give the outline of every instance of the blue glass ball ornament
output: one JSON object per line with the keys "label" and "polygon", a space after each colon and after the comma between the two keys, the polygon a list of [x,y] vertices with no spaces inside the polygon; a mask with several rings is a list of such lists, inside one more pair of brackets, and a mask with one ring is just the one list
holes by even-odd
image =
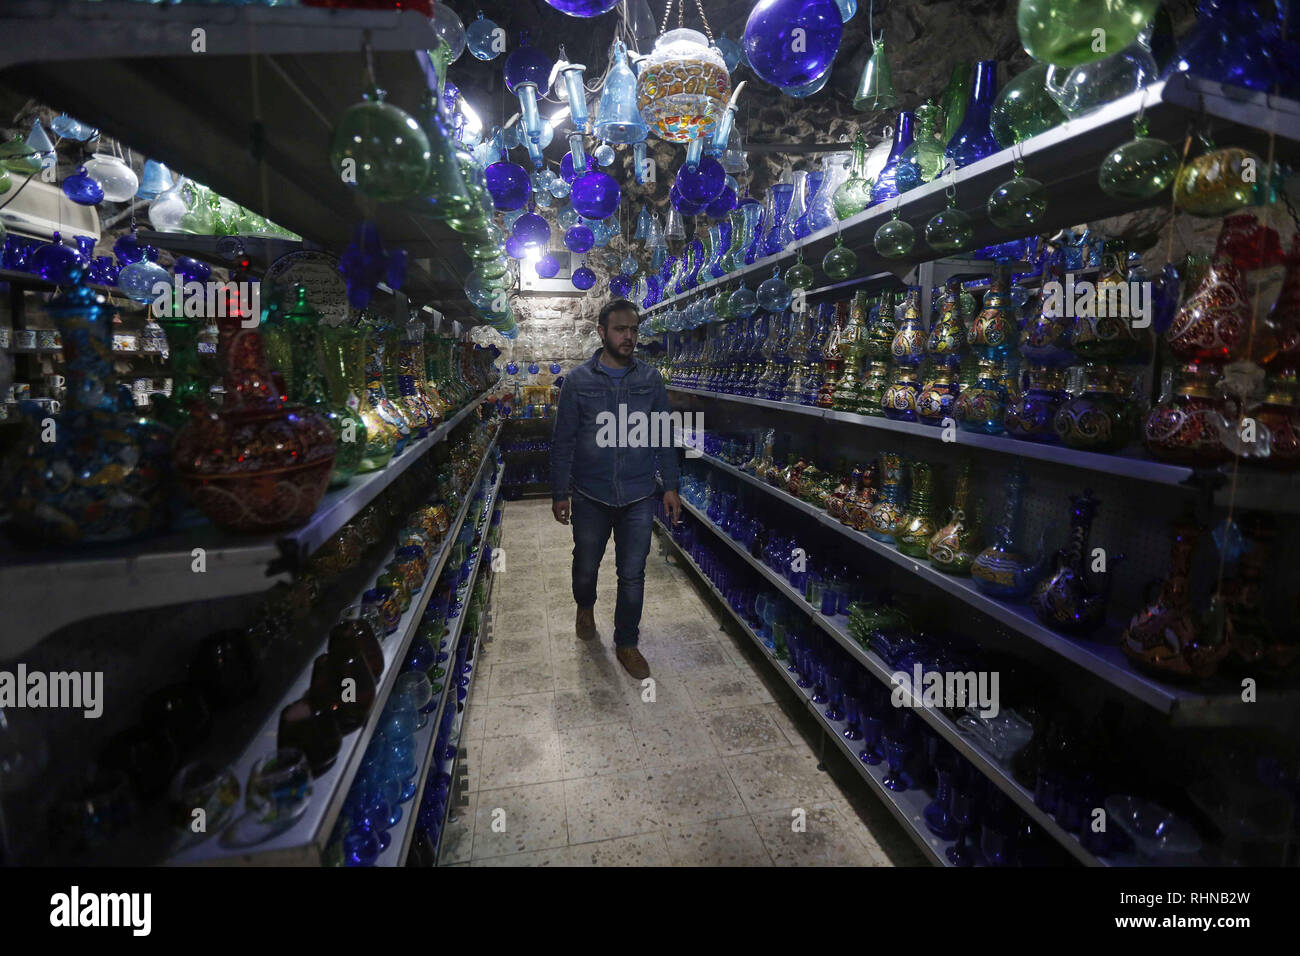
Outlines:
{"label": "blue glass ball ornament", "polygon": [[824,88],[831,74],[832,70],[828,67],[822,74],[803,86],[782,88],[782,93],[793,98],[804,98],[812,95]]}
{"label": "blue glass ball ornament", "polygon": [[737,195],[730,187],[726,187],[720,196],[707,206],[705,211],[711,218],[720,219],[727,217],[728,213],[737,206]]}
{"label": "blue glass ball ornament", "polygon": [[517,363],[512,361],[506,364],[506,372],[510,375],[514,375],[518,373],[519,367]]}
{"label": "blue glass ball ornament", "polygon": [[503,159],[488,166],[485,171],[488,191],[492,195],[494,207],[501,210],[511,210],[522,208],[533,190],[526,170],[521,166]]}
{"label": "blue glass ball ornament", "polygon": [[629,254],[623,258],[620,264],[620,271],[630,276],[635,276],[639,270],[639,264],[635,258]]}
{"label": "blue glass ball ornament", "polygon": [[578,223],[581,218],[578,213],[573,207],[570,202],[560,209],[557,215],[557,222],[561,227],[566,229]]}
{"label": "blue glass ball ornament", "polygon": [[535,362],[531,362],[528,366],[528,372],[532,375],[537,375],[540,370],[540,366]]}
{"label": "blue glass ball ornament", "polygon": [[210,278],[212,271],[211,266],[199,260],[189,257],[181,256],[176,259],[173,268],[174,273],[181,276],[187,282],[191,281],[201,283],[205,282]]}
{"label": "blue glass ball ornament", "polygon": [[608,167],[614,162],[615,156],[615,150],[607,143],[602,143],[593,153],[593,157],[599,167]]}
{"label": "blue glass ball ornament", "polygon": [[[140,261],[145,258],[145,246],[139,239],[137,231],[133,230],[123,235],[116,240],[113,247],[114,254],[120,263],[124,265]],[[196,281],[205,281],[205,279]]]}
{"label": "blue glass ball ornament", "polygon": [[507,57],[504,67],[504,75],[507,87],[511,93],[517,93],[519,87],[530,83],[535,85],[539,99],[550,92],[549,76],[554,62],[539,48],[529,45],[524,37],[521,45]]}
{"label": "blue glass ball ornament", "polygon": [[545,218],[533,212],[529,212],[518,218],[514,224],[513,236],[521,237],[526,244],[534,246],[543,246],[549,242],[550,234],[550,227]]}
{"label": "blue glass ball ornament", "polygon": [[554,278],[558,273],[560,266],[559,262],[554,255],[548,252],[541,257],[535,265],[535,270],[538,276],[542,278]]}
{"label": "blue glass ball ornament", "polygon": [[772,276],[760,284],[757,289],[756,300],[759,308],[771,313],[777,313],[785,311],[791,305],[792,295],[790,288],[780,277],[779,268],[774,268]]}
{"label": "blue glass ball ornament", "polygon": [[81,166],[75,173],[65,178],[62,184],[62,190],[67,197],[75,203],[88,206],[95,206],[104,200],[104,192],[102,186],[92,177],[88,174],[85,167]]}
{"label": "blue glass ball ornament", "polygon": [[731,294],[728,303],[729,313],[733,316],[739,318],[750,318],[753,314],[757,307],[757,300],[754,292],[748,289],[742,281],[742,285]]}
{"label": "blue glass ball ornament", "polygon": [[488,61],[495,59],[504,50],[497,48],[503,45],[493,41],[498,37],[504,38],[504,33],[497,34],[499,28],[496,23],[479,11],[477,18],[465,29],[467,44],[472,56],[479,60]]}
{"label": "blue glass ball ornament", "polygon": [[729,38],[724,33],[715,41],[714,46],[722,56],[727,69],[729,73],[733,72],[742,61],[743,53],[739,45]]}
{"label": "blue glass ball ornament", "polygon": [[717,199],[726,186],[727,174],[719,162],[712,157],[704,156],[694,171],[684,164],[678,171],[674,185],[680,195],[689,202],[699,204],[707,204]]}
{"label": "blue glass ball ornament", "polygon": [[561,177],[556,176],[553,181],[549,189],[550,194],[557,199],[563,199],[568,197],[571,193],[571,185]]}
{"label": "blue glass ball ornament", "polygon": [[627,275],[620,273],[610,278],[609,285],[611,295],[620,298],[627,298],[631,292],[633,284],[633,280]]}
{"label": "blue glass ball ornament", "polygon": [[573,162],[573,157],[571,152],[566,152],[560,163],[560,176],[566,182],[571,184],[576,178]]}
{"label": "blue glass ball ornament", "polygon": [[674,184],[669,193],[670,202],[677,211],[684,216],[689,215],[698,215],[704,212],[707,204],[703,203],[696,203],[686,199]]}
{"label": "blue glass ball ornament", "polygon": [[614,178],[598,170],[592,170],[575,180],[572,185],[571,200],[574,207],[582,216],[592,219],[603,219],[615,212],[621,200],[621,188]]}
{"label": "blue glass ball ornament", "polygon": [[506,253],[512,258],[517,259],[521,259],[525,257],[529,251],[527,243],[520,236],[512,234],[506,241],[505,248]]}
{"label": "blue glass ball ornament", "polygon": [[551,208],[556,202],[555,198],[548,189],[544,191],[535,191],[533,194],[533,199],[536,205],[541,208]]}
{"label": "blue glass ball ornament", "polygon": [[557,10],[570,16],[581,18],[589,18],[599,16],[615,8],[621,0],[546,0],[547,4]]}
{"label": "blue glass ball ornament", "polygon": [[505,230],[508,232],[512,230],[515,222],[526,213],[526,209],[522,208],[506,212],[503,217]]}
{"label": "blue glass ball ornament", "polygon": [[548,367],[552,375],[557,375],[562,371],[562,367],[559,363],[553,362]]}
{"label": "blue glass ball ornament", "polygon": [[608,245],[611,237],[607,230],[600,228],[595,228],[593,232],[596,247],[602,248]]}
{"label": "blue glass ball ornament", "polygon": [[595,244],[595,237],[593,231],[581,222],[567,228],[564,238],[564,245],[572,252],[581,254],[590,250]]}
{"label": "blue glass ball ornament", "polygon": [[[28,271],[34,272],[49,281],[62,284],[76,281],[87,270],[88,264],[75,247],[65,244],[58,232],[54,232],[51,241],[37,248],[28,261]],[[159,269],[165,281],[170,282],[165,271]],[[150,294],[147,299],[151,301],[157,296]]]}
{"label": "blue glass ball ornament", "polygon": [[534,170],[530,176],[530,183],[534,193],[541,192],[549,192],[550,180],[549,175],[549,171],[543,168],[539,168]]}
{"label": "blue glass ball ornament", "polygon": [[522,143],[522,127],[518,124],[514,124],[507,129],[502,131],[501,138],[503,148],[508,149],[518,148]]}
{"label": "blue glass ball ornament", "polygon": [[829,69],[840,44],[843,32],[843,19],[835,0],[759,0],[749,15],[744,32],[744,50],[751,68],[759,78],[782,89],[806,86]]}
{"label": "blue glass ball ornament", "polygon": [[151,302],[157,297],[153,290],[156,284],[160,283],[171,285],[172,281],[165,270],[150,259],[144,259],[124,267],[118,277],[118,286],[126,296],[137,302]]}
{"label": "blue glass ball ornament", "polygon": [[572,283],[576,289],[585,291],[590,289],[595,285],[597,277],[593,271],[584,265],[573,271],[572,276]]}

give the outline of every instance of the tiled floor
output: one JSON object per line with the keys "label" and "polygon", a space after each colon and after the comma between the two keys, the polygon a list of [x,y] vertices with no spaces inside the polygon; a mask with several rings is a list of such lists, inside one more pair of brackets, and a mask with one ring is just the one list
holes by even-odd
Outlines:
{"label": "tiled floor", "polygon": [[612,653],[612,618],[615,590],[612,539],[602,565],[596,616],[600,639],[589,644],[576,640],[570,587],[571,531],[553,522],[548,501],[523,501],[506,505],[502,540],[507,562],[494,583],[494,637],[481,651],[462,736],[469,806],[454,809],[444,837],[440,863],[482,866],[620,866],[923,865],[920,852],[834,747],[827,753],[827,771],[817,770],[818,727],[745,637],[731,637],[687,571],[664,561],[657,537],[649,556],[640,646],[651,667],[653,684],[644,688],[623,671]]}

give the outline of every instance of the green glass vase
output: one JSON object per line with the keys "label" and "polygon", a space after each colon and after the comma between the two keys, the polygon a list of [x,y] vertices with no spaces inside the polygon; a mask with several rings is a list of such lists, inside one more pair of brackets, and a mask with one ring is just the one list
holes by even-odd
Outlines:
{"label": "green glass vase", "polygon": [[866,168],[867,150],[864,136],[859,129],[854,140],[849,177],[835,189],[832,201],[837,218],[843,220],[863,210],[870,204],[873,181],[866,177]]}
{"label": "green glass vase", "polygon": [[897,190],[902,193],[934,180],[940,175],[944,166],[944,144],[937,138],[943,118],[940,108],[929,102],[915,109],[916,131],[914,141],[900,154],[896,175]]}

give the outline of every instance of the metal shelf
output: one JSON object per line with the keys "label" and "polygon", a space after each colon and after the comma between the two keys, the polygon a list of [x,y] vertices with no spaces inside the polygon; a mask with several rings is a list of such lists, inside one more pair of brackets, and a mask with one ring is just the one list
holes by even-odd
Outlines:
{"label": "metal shelf", "polygon": [[[1275,134],[1274,155],[1279,162],[1300,158],[1300,101],[1207,82],[1181,72],[1172,76],[961,169],[950,178],[925,184],[794,242],[781,253],[667,299],[646,310],[647,315],[713,287],[794,258],[799,252],[815,268],[839,236],[857,253],[860,269],[870,274],[905,271],[912,265],[940,258],[919,237],[913,252],[896,260],[879,256],[872,243],[876,231],[898,210],[900,217],[910,223],[920,236],[924,224],[947,205],[946,188],[956,186],[956,204],[971,217],[974,233],[972,250],[1167,203],[1167,194],[1142,202],[1115,199],[1099,189],[1096,171],[1110,151],[1133,138],[1132,121],[1141,109],[1152,136],[1181,144],[1191,124],[1203,115],[1213,120],[1217,139],[1268,155],[1270,134]],[[1013,177],[1015,157],[1023,157],[1027,174],[1043,183],[1051,198],[1043,218],[1030,230],[1010,233],[994,226],[987,218],[986,198],[999,185]]]}
{"label": "metal shelf", "polygon": [[[1284,719],[1300,705],[1300,694],[1293,690],[1265,690],[1257,703],[1243,703],[1239,690],[1214,693],[1164,684],[1135,670],[1114,641],[1073,639],[1060,634],[1041,624],[1029,606],[1004,603],[981,592],[966,578],[948,575],[836,520],[833,516],[710,455],[700,455],[699,460],[763,491],[848,539],[886,559],[1024,637],[1075,664],[1102,681],[1168,716],[1175,726],[1254,726]],[[802,602],[802,596],[780,575],[750,557],[746,551],[719,530],[719,535],[790,598]],[[683,501],[683,505],[712,527],[716,527],[694,505]],[[828,633],[836,634],[834,624],[819,620]]]}
{"label": "metal shelf", "polygon": [[[999,436],[985,435],[958,429],[954,446],[1039,460],[1070,468],[1082,469],[1171,486],[1185,485],[1197,474],[1194,469],[1131,456],[1080,451],[1053,444],[1043,444]],[[750,405],[821,418],[830,421],[859,425],[874,429],[942,441],[942,429],[928,425],[811,406],[752,398],[725,393],[669,385],[668,391]],[[1300,481],[1292,487],[1300,491]]]}
{"label": "metal shelf", "polygon": [[[252,593],[267,589],[297,567],[465,419],[486,399],[483,393],[381,470],[353,478],[345,487],[327,493],[307,524],[283,534],[238,537],[206,524],[141,542],[77,552],[46,550],[24,551],[0,540],[0,605],[9,624],[0,635],[0,660],[14,659],[57,629],[87,617]],[[205,573],[192,572],[196,549],[202,549],[207,563]],[[78,595],[74,602],[63,598],[69,593]]]}
{"label": "metal shelf", "polygon": [[[406,248],[410,265],[406,290],[415,302],[433,302],[451,317],[476,317],[462,290],[471,264],[454,229],[419,211],[419,204],[366,203],[349,188],[329,162],[328,143],[336,119],[360,98],[364,66],[363,43],[369,43],[378,79],[392,102],[411,109],[427,95],[429,75],[420,59],[438,43],[430,21],[415,11],[181,4],[163,6],[113,0],[8,0],[0,11],[0,82],[64,111],[305,238],[338,253],[348,245],[355,222],[363,218],[374,221],[387,248]],[[204,50],[194,51],[196,28],[203,31]]]}
{"label": "metal shelf", "polygon": [[[385,666],[377,685],[375,701],[362,729],[345,737],[333,767],[312,782],[313,795],[302,817],[291,828],[252,847],[232,849],[222,846],[220,834],[170,857],[168,864],[320,865],[325,846],[384,708],[406,654],[474,499],[477,487],[489,462],[493,462],[496,437],[490,442],[473,481],[466,487],[466,500],[446,536],[420,593],[402,616],[397,631],[383,642]],[[276,748],[280,709],[307,694],[311,675],[309,667],[286,691],[279,705],[272,709],[258,734],[249,742],[231,768],[241,784],[247,780],[253,763],[263,754]],[[322,641],[320,653],[324,652],[327,643]]]}
{"label": "metal shelf", "polygon": [[[424,727],[415,734],[416,750],[420,757],[417,767],[417,790],[397,826],[389,831],[392,838],[390,845],[380,856],[375,865],[382,867],[403,866],[414,836],[416,819],[434,759],[434,746],[445,709],[449,702],[455,707],[459,676],[448,669],[438,706]],[[482,524],[477,526],[482,537],[482,542],[464,589],[467,598],[472,591],[479,573],[493,506],[500,489],[503,469],[501,469],[482,510]],[[454,662],[456,645],[460,639],[465,616],[464,607],[450,635],[447,646]]]}
{"label": "metal shelf", "polygon": [[825,734],[832,738],[851,764],[856,768],[927,857],[934,864],[947,867],[953,866],[944,853],[954,842],[941,840],[930,832],[924,822],[923,811],[931,799],[924,790],[914,789],[898,792],[888,789],[882,782],[888,768],[885,762],[873,767],[861,761],[853,744],[844,737],[847,723],[828,719],[820,708],[811,701],[808,691],[801,687],[748,624],[735,611],[694,561],[672,536],[668,528],[657,517],[654,522],[664,537],[695,572],[727,611],[733,620],[770,661],[779,675],[800,697],[804,704],[822,726]]}

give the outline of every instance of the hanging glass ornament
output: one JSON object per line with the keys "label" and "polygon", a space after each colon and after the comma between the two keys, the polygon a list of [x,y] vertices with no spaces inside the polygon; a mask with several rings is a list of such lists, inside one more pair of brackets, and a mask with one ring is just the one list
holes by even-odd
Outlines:
{"label": "hanging glass ornament", "polygon": [[578,289],[585,291],[590,289],[595,285],[597,278],[594,272],[584,264],[573,271],[571,279],[573,286]]}
{"label": "hanging glass ornament", "polygon": [[669,198],[672,209],[683,215],[698,215],[703,213],[707,204],[703,203],[696,203],[689,200],[678,190],[675,185],[669,189]]}
{"label": "hanging glass ornament", "polygon": [[1215,150],[1207,141],[1207,151],[1186,162],[1179,170],[1173,188],[1174,203],[1179,209],[1197,216],[1220,217],[1251,205],[1263,205],[1267,200],[1268,168],[1262,159],[1245,149],[1234,147]]}
{"label": "hanging glass ornament", "polygon": [[580,216],[570,203],[562,207],[557,214],[557,221],[560,227],[567,229],[579,222]]}
{"label": "hanging glass ornament", "polygon": [[759,0],[749,15],[744,32],[744,52],[751,68],[761,79],[779,88],[798,87],[808,84],[828,70],[840,45],[843,31],[843,21],[838,7],[833,0]]}
{"label": "hanging glass ornament", "polygon": [[1116,198],[1139,201],[1154,197],[1172,184],[1178,170],[1178,158],[1171,146],[1163,140],[1147,136],[1147,126],[1143,119],[1137,117],[1133,122],[1135,138],[1121,145],[1108,155],[1099,168],[1098,183],[1103,192]]}
{"label": "hanging glass ornament", "polygon": [[610,68],[603,87],[593,130],[598,137],[609,142],[624,144],[642,142],[648,134],[649,128],[637,107],[637,78],[628,65],[626,48],[621,41],[615,41]]}
{"label": "hanging glass ornament", "polygon": [[98,133],[95,128],[87,126],[64,113],[57,116],[51,121],[50,126],[59,137],[84,143]]}
{"label": "hanging glass ornament", "polygon": [[791,288],[780,278],[779,267],[774,267],[771,276],[759,285],[756,294],[756,300],[758,307],[770,313],[779,313],[785,311],[790,306],[792,299]]}
{"label": "hanging glass ornament", "polygon": [[562,178],[557,176],[552,181],[549,191],[550,195],[556,199],[563,199],[568,197],[571,193],[571,185]]}
{"label": "hanging glass ornament", "polygon": [[721,194],[706,207],[705,211],[712,219],[725,219],[732,210],[736,208],[737,198],[735,191],[730,187],[725,187]]}
{"label": "hanging glass ornament", "polygon": [[731,294],[728,301],[728,312],[733,318],[749,319],[757,309],[757,299],[755,293],[747,288],[743,280],[740,287]]}
{"label": "hanging glass ornament", "polygon": [[[1270,3],[1249,3],[1238,0],[1201,0],[1194,26],[1181,41],[1165,72],[1166,77],[1176,72],[1188,72],[1196,76],[1227,85],[1265,91],[1277,87],[1295,89],[1296,79],[1288,70],[1294,71],[1296,59],[1294,42],[1284,43],[1280,37],[1283,5]],[[1295,34],[1292,14],[1291,35]]]}
{"label": "hanging glass ornament", "polygon": [[545,218],[534,212],[530,211],[519,217],[514,226],[513,235],[522,238],[526,245],[537,247],[543,247],[550,242],[550,227]]}
{"label": "hanging glass ornament", "polygon": [[855,110],[866,112],[886,111],[896,109],[898,100],[892,82],[892,74],[885,50],[883,35],[873,43],[873,50],[864,67],[853,103]]}
{"label": "hanging glass ornament", "polygon": [[742,59],[742,51],[739,45],[729,38],[724,31],[714,42],[714,46],[722,57],[729,73],[734,72]]}
{"label": "hanging glass ornament", "polygon": [[914,141],[901,152],[895,174],[896,191],[900,194],[937,178],[944,167],[944,147],[937,137],[943,119],[939,108],[928,102],[915,110],[916,130]]}
{"label": "hanging glass ornament", "polygon": [[949,195],[947,208],[938,213],[927,222],[925,229],[925,238],[930,247],[937,252],[944,254],[957,252],[970,247],[973,243],[973,226],[969,216],[955,206],[956,200],[955,193]]}
{"label": "hanging glass ornament", "polygon": [[149,202],[173,187],[173,181],[169,170],[166,165],[152,159],[147,159],[144,165],[142,178],[134,196]]}
{"label": "hanging glass ornament", "polygon": [[639,62],[636,84],[637,106],[642,117],[656,137],[671,142],[686,143],[709,135],[718,119],[722,116],[731,93],[731,83],[726,64],[721,54],[709,45],[705,35],[694,29],[679,28],[665,32],[656,40],[653,50]]}
{"label": "hanging glass ornament", "polygon": [[1052,64],[1036,63],[1012,79],[997,96],[990,113],[990,130],[999,146],[1006,148],[1065,122],[1066,117],[1046,88],[1046,78]]}
{"label": "hanging glass ornament", "polygon": [[437,2],[434,7],[430,22],[440,42],[440,46],[445,45],[445,63],[441,66],[440,83],[445,77],[445,68],[462,56],[467,44],[467,35],[463,23],[455,12],[444,3]]}
{"label": "hanging glass ornament", "polygon": [[514,223],[526,212],[525,208],[521,207],[507,212],[503,214],[503,224],[506,231],[508,232],[513,230]]}
{"label": "hanging glass ornament", "polygon": [[784,275],[785,282],[790,289],[807,289],[811,287],[815,277],[814,270],[803,261],[802,251],[800,251],[796,263],[789,268]]}
{"label": "hanging glass ornament", "polygon": [[581,223],[577,223],[567,229],[564,238],[564,245],[572,252],[581,254],[590,250],[595,244],[595,235],[589,227]]}
{"label": "hanging glass ornament", "polygon": [[1143,88],[1157,79],[1158,69],[1149,47],[1147,33],[1142,33],[1130,44],[1118,52],[1102,59],[1072,67],[1052,65],[1046,72],[1045,89],[1066,116],[1076,118],[1113,101]]}
{"label": "hanging glass ornament", "polygon": [[399,201],[417,197],[429,176],[431,152],[427,137],[414,118],[400,108],[384,102],[384,91],[372,86],[363,95],[363,101],[348,108],[339,119],[334,131],[330,153],[331,166],[347,184],[355,186],[362,194],[382,202]]}
{"label": "hanging glass ornament", "polygon": [[528,245],[524,239],[517,235],[513,234],[506,240],[505,247],[506,253],[512,258],[517,260],[525,257],[529,251]]}
{"label": "hanging glass ornament", "polygon": [[872,205],[899,195],[896,180],[897,169],[903,153],[914,142],[914,114],[908,110],[899,114],[889,154],[884,165],[876,176],[872,190]]}
{"label": "hanging glass ornament", "polygon": [[491,61],[503,52],[505,47],[505,32],[493,21],[485,17],[484,13],[480,9],[476,18],[465,30],[467,46],[472,56],[481,61]]}
{"label": "hanging glass ornament", "polygon": [[986,207],[989,220],[1000,228],[1016,232],[1028,232],[1037,226],[1046,210],[1047,202],[1046,189],[1040,181],[1024,176],[1024,163],[1018,159],[1014,165],[1014,178],[998,186],[989,196]]}
{"label": "hanging glass ornament", "polygon": [[609,281],[609,289],[612,296],[619,298],[627,298],[631,293],[633,285],[633,280],[627,275],[620,273],[611,277]]}
{"label": "hanging glass ornament", "polygon": [[65,178],[61,188],[65,195],[74,202],[81,205],[93,206],[98,204],[104,200],[104,191],[98,182],[88,174],[85,166],[80,166],[76,173]]}
{"label": "hanging glass ornament", "polygon": [[668,213],[664,234],[665,239],[673,239],[680,240],[685,238],[685,233],[683,215],[675,204]]}
{"label": "hanging glass ornament", "polygon": [[612,214],[618,207],[621,200],[621,189],[617,181],[607,174],[595,169],[574,180],[571,189],[571,203],[581,216],[591,219],[603,219]]}
{"label": "hanging glass ornament", "polygon": [[673,186],[686,201],[697,204],[707,204],[719,197],[726,185],[726,173],[718,160],[705,155],[693,170],[689,165],[684,165],[679,169]]}
{"label": "hanging glass ornament", "polygon": [[832,70],[828,67],[826,71],[808,83],[802,86],[782,88],[782,94],[796,98],[804,98],[812,95],[824,88],[830,77]]}
{"label": "hanging glass ornament", "polygon": [[561,12],[576,18],[589,18],[599,16],[612,10],[617,6],[620,0],[544,0],[548,5]]}
{"label": "hanging glass ornament", "polygon": [[976,66],[974,80],[961,125],[954,136],[949,140],[945,149],[945,157],[952,159],[959,169],[995,153],[1001,148],[993,137],[990,127],[992,105],[996,97],[996,72],[997,62],[993,60],[980,60]]}
{"label": "hanging glass ornament", "polygon": [[511,211],[520,209],[524,206],[532,192],[532,185],[526,169],[522,166],[508,161],[503,149],[500,161],[490,164],[484,171],[488,190],[492,197],[493,204],[496,209]]}
{"label": "hanging glass ornament", "polygon": [[138,177],[124,161],[113,155],[96,153],[85,164],[83,168],[102,188],[105,201],[117,203],[126,202],[134,196],[139,185]]}
{"label": "hanging glass ornament", "polygon": [[615,153],[612,147],[607,143],[602,143],[593,153],[593,157],[597,165],[601,167],[608,167],[615,161]]}
{"label": "hanging glass ornament", "polygon": [[636,259],[632,255],[628,254],[619,262],[619,267],[622,272],[630,276],[635,276],[639,270],[639,265]]}
{"label": "hanging glass ornament", "polygon": [[822,271],[833,280],[840,281],[850,278],[857,269],[857,258],[855,253],[843,244],[843,237],[837,234],[835,246],[827,252],[822,262]]}
{"label": "hanging glass ornament", "polygon": [[138,302],[153,302],[158,298],[154,290],[155,286],[160,283],[170,286],[172,282],[166,271],[153,260],[158,252],[150,248],[154,255],[123,267],[118,276],[118,286],[127,297]]}
{"label": "hanging glass ornament", "polygon": [[1132,42],[1156,13],[1160,0],[1020,0],[1016,22],[1024,50],[1041,62],[1068,67],[1100,59]]}
{"label": "hanging glass ornament", "polygon": [[174,232],[181,231],[181,223],[186,214],[188,206],[183,196],[181,186],[188,181],[181,177],[173,188],[157,197],[150,205],[148,211],[150,223],[154,230],[161,232]]}
{"label": "hanging glass ornament", "polygon": [[[574,162],[574,156],[572,151],[563,156],[560,165],[560,177],[571,185],[578,175],[575,171]],[[582,173],[588,168],[585,155],[582,164]]]}
{"label": "hanging glass ornament", "polygon": [[528,35],[525,30],[520,37],[520,45],[507,58],[503,70],[507,89],[518,97],[520,105],[520,116],[530,155],[535,162],[541,162],[540,145],[543,124],[537,106],[537,98],[546,96],[550,90],[550,77],[554,61],[538,48],[530,45]]}
{"label": "hanging glass ornament", "polygon": [[891,219],[880,226],[873,239],[874,248],[885,258],[898,258],[909,254],[914,246],[915,236],[913,226],[901,219],[899,209],[895,208]]}
{"label": "hanging glass ornament", "polygon": [[56,159],[54,145],[38,119],[33,120],[32,128],[26,139],[26,144],[34,155],[41,168],[54,165]]}
{"label": "hanging glass ornament", "polygon": [[514,124],[501,132],[501,139],[503,148],[508,149],[516,148],[522,144],[523,130],[522,126],[518,124]]}
{"label": "hanging glass ornament", "polygon": [[853,148],[853,158],[847,179],[837,187],[833,195],[834,210],[838,219],[843,220],[864,210],[870,202],[874,183],[865,176],[866,160],[867,153],[864,137],[860,129],[855,136]]}

